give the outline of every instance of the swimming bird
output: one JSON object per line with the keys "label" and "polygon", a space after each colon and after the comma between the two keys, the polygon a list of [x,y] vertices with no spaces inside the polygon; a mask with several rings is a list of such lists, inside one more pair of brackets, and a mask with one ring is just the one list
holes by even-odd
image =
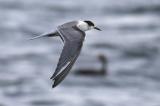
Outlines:
{"label": "swimming bird", "polygon": [[107,62],[108,62],[106,57],[102,54],[100,54],[99,53],[98,58],[102,65],[102,68],[98,70],[99,69],[85,69],[73,70],[76,72],[73,74],[77,75],[90,76],[104,76],[108,74],[108,72],[106,68],[107,68]]}
{"label": "swimming bird", "polygon": [[58,26],[56,30],[52,32],[45,34],[40,35],[32,38],[30,39],[34,39],[42,37],[52,37],[59,36],[63,42],[64,44],[64,46],[61,54],[56,68],[54,73],[51,77],[50,79],[52,79],[54,83],[53,82],[52,88],[56,87],[66,76],[68,74],[72,67],[79,55],[82,47],[85,36],[86,35],[85,32],[86,31],[93,29],[95,29],[100,31],[102,30],[95,26],[95,24],[91,21],[87,20],[85,21],[74,21],[68,22]]}

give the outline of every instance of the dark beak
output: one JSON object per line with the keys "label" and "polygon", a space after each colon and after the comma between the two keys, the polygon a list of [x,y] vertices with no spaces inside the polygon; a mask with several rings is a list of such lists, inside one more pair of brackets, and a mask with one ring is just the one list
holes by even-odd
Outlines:
{"label": "dark beak", "polygon": [[102,31],[100,28],[96,27],[93,28],[100,31]]}

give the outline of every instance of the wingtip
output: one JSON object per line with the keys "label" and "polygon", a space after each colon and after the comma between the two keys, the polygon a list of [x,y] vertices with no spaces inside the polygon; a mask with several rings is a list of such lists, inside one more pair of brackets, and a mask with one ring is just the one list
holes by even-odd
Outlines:
{"label": "wingtip", "polygon": [[55,88],[58,84],[58,82],[57,84],[55,80],[52,81],[54,81],[52,87],[53,88]]}
{"label": "wingtip", "polygon": [[57,86],[54,84],[53,83],[52,88],[55,88]]}

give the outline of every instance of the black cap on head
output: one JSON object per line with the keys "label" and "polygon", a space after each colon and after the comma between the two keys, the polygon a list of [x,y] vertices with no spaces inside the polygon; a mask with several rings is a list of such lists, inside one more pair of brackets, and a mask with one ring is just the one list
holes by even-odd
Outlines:
{"label": "black cap on head", "polygon": [[85,22],[90,26],[94,26],[94,23],[90,21],[86,20],[87,21],[83,21]]}

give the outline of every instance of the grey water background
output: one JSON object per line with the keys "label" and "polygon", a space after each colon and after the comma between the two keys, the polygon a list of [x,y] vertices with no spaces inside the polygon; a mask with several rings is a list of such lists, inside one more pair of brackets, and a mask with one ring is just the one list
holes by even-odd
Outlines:
{"label": "grey water background", "polygon": [[[90,1],[82,0],[33,0],[0,0],[0,106],[81,106],[160,106],[160,36],[160,0],[94,0]],[[57,88],[53,89],[51,87],[52,81],[51,83],[50,77],[54,71],[56,65],[62,48],[62,44],[59,38],[49,38],[39,39],[32,41],[26,40],[32,37],[36,34],[40,34],[49,31],[54,30],[56,26],[65,22],[79,19],[90,20],[94,21],[103,31],[100,32],[96,31],[88,31],[80,57],[71,72],[67,77]],[[109,59],[108,67],[109,75],[104,77],[94,77],[76,76],[73,74],[75,69],[84,67],[99,68],[100,65],[97,59],[97,54],[104,54]]]}

